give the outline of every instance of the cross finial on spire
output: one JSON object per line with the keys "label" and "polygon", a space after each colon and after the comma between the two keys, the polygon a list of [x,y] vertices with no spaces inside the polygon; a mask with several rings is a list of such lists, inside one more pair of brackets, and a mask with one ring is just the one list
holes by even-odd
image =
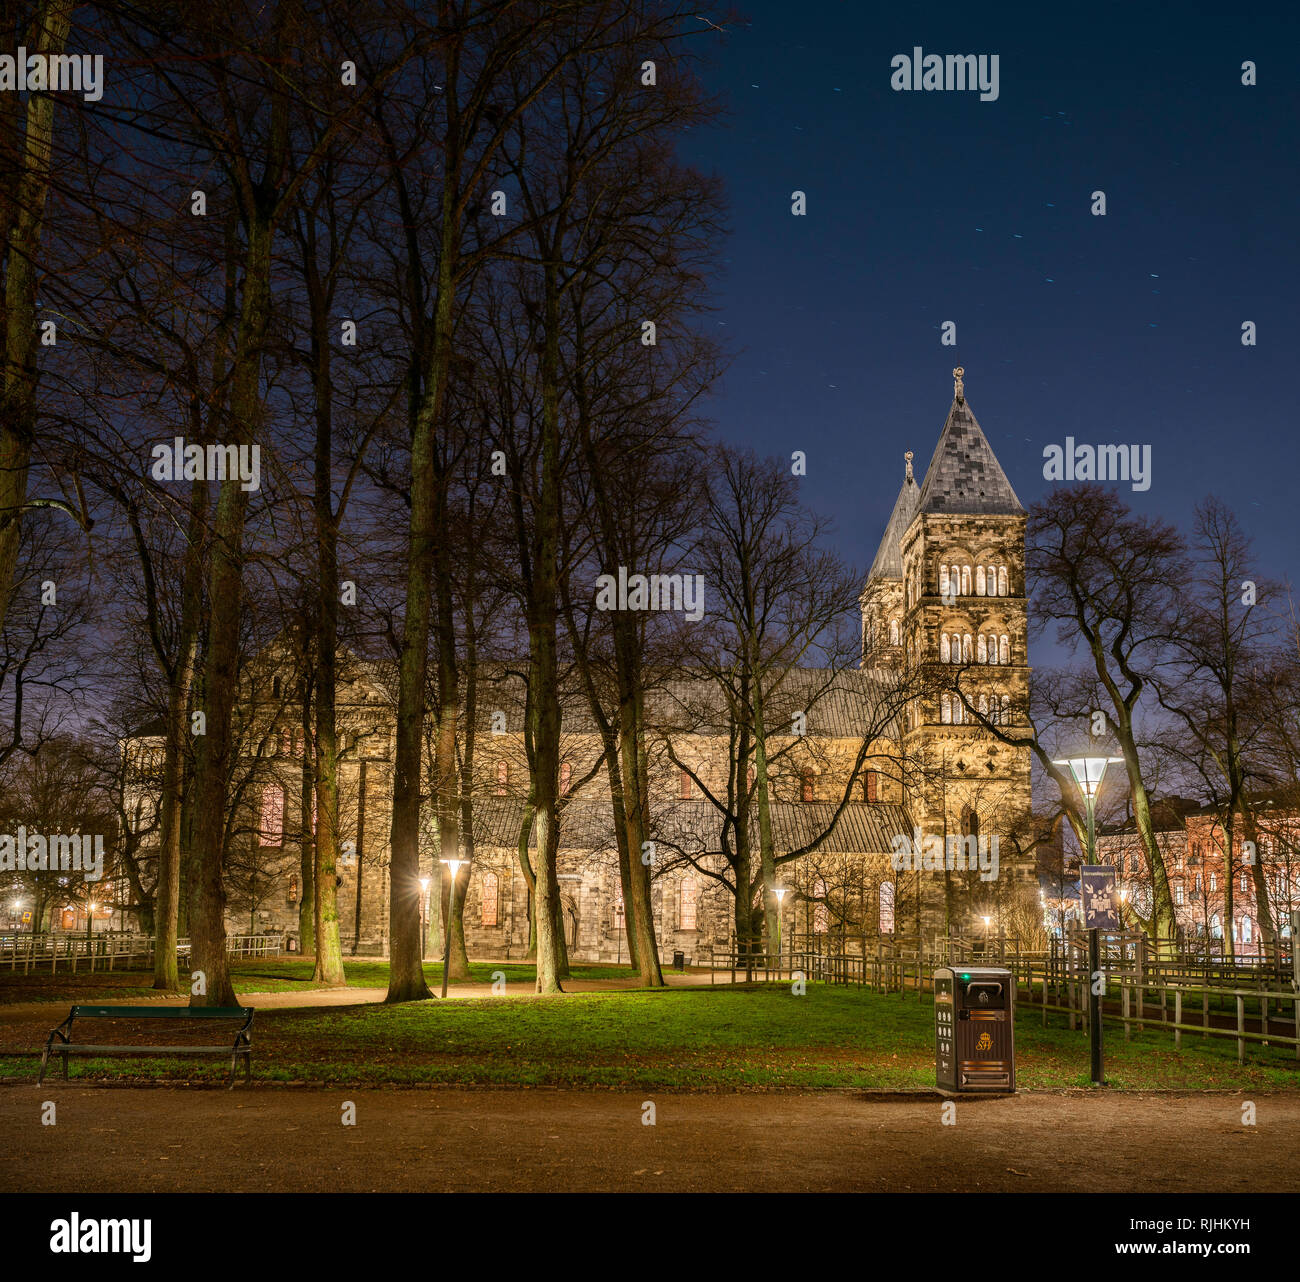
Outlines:
{"label": "cross finial on spire", "polygon": [[913,458],[914,456],[912,451],[907,451],[904,456],[905,460],[905,477],[907,481],[913,480]]}
{"label": "cross finial on spire", "polygon": [[964,368],[959,366],[953,369],[954,385],[954,392],[956,400],[962,400],[964,397]]}

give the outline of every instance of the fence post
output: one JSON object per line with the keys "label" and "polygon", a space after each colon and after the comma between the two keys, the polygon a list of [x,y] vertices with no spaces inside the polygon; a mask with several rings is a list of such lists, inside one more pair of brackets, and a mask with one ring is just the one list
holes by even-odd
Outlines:
{"label": "fence post", "polygon": [[1176,1049],[1181,1047],[1182,1004],[1181,999],[1182,995],[1181,988],[1175,990],[1175,1020],[1174,1039]]}
{"label": "fence post", "polygon": [[1124,1025],[1124,1036],[1126,1042],[1131,1040],[1130,1011],[1130,989],[1127,984],[1121,983],[1121,995],[1122,1017]]}
{"label": "fence post", "polygon": [[1203,999],[1202,1004],[1203,1026],[1206,1031],[1203,1032],[1203,1039],[1207,1039],[1209,1035],[1209,991],[1208,986],[1201,991]]}
{"label": "fence post", "polygon": [[1238,992],[1236,996],[1237,1012],[1237,1029],[1238,1033],[1237,1044],[1237,1056],[1239,1064],[1244,1062],[1244,1039],[1242,1035],[1244,1031],[1244,996]]}

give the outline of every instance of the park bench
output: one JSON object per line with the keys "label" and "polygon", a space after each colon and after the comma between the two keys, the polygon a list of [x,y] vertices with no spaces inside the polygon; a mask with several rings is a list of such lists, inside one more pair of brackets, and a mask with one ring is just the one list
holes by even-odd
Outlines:
{"label": "park bench", "polygon": [[[42,1082],[51,1054],[62,1056],[63,1079],[68,1079],[68,1055],[103,1057],[134,1055],[166,1056],[211,1055],[230,1055],[230,1088],[234,1086],[237,1060],[242,1056],[244,1063],[244,1081],[249,1082],[251,1074],[251,1026],[255,1010],[244,1007],[162,1007],[73,1005],[66,1021],[50,1032],[42,1059],[38,1083]],[[233,1043],[225,1037],[218,1043],[192,1043],[181,1045],[168,1045],[116,1043],[102,1044],[78,1043],[72,1041],[74,1021],[105,1020],[154,1020],[195,1022],[205,1025],[212,1021],[242,1021],[234,1034]]]}

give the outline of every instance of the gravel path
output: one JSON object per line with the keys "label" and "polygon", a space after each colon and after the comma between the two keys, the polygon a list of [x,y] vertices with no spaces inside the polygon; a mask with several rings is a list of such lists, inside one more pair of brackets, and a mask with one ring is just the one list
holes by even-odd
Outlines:
{"label": "gravel path", "polygon": [[[1048,1092],[957,1102],[955,1126],[941,1125],[941,1103],[935,1098],[874,1097],[860,1093],[682,1096],[530,1090],[131,1089],[66,1087],[0,1087],[0,1189],[55,1192],[248,1191],[970,1191],[1251,1192],[1300,1190],[1300,1093],[1256,1094],[1257,1126],[1242,1126],[1242,1094],[1088,1096],[1082,1092]],[[57,1125],[41,1125],[44,1100],[57,1103]],[[356,1126],[341,1125],[342,1106],[355,1102]],[[642,1122],[645,1100],[655,1103],[656,1125]]]}

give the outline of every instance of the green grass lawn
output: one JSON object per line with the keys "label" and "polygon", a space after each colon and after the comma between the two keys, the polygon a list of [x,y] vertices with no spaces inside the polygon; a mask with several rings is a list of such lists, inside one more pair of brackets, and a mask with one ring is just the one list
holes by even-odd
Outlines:
{"label": "green grass lawn", "polygon": [[[784,986],[585,993],[546,998],[504,997],[401,1005],[269,1010],[258,1014],[254,1029],[254,1078],[266,1082],[555,1086],[619,1089],[712,1090],[850,1087],[914,1089],[934,1086],[931,1001],[813,984],[799,997]],[[1288,1048],[1250,1048],[1247,1064],[1237,1065],[1233,1040],[1186,1037],[1180,1052],[1170,1036],[1147,1031],[1126,1044],[1119,1029],[1107,1030],[1107,1074],[1112,1086],[1123,1090],[1300,1088],[1300,1068]],[[1087,1038],[1058,1025],[1043,1030],[1038,1013],[1025,1011],[1017,1029],[1018,1081],[1021,1090],[1088,1086]],[[224,1074],[216,1063],[111,1060],[74,1063],[72,1073],[96,1078],[213,1081]],[[36,1071],[31,1060],[8,1060],[5,1072],[24,1077]]]}

